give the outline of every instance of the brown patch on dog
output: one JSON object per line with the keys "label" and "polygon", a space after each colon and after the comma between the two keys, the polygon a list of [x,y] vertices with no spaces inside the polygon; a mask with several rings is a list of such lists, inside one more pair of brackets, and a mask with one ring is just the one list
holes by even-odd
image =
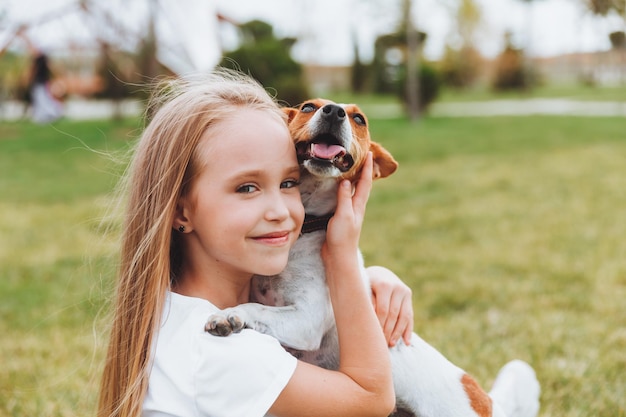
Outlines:
{"label": "brown patch on dog", "polygon": [[370,150],[373,154],[374,167],[373,172],[373,178],[376,179],[380,178],[384,178],[390,175],[396,171],[398,164],[389,152],[376,142],[370,141]]}
{"label": "brown patch on dog", "polygon": [[[359,178],[361,169],[364,163],[367,151],[371,151],[373,155],[373,179],[385,178],[394,173],[398,167],[398,163],[388,151],[380,144],[371,140],[370,135],[367,118],[357,105],[353,104],[345,104],[344,109],[348,117],[353,132],[354,148],[347,150],[354,159],[354,164],[351,169],[340,177],[343,179],[347,179],[353,182]],[[301,110],[304,104],[314,105],[316,109],[320,109],[327,104],[338,104],[329,100],[319,98],[309,100],[301,104],[296,108],[283,108],[283,111],[286,116],[290,133],[295,143],[306,142],[310,139],[310,133],[308,127],[309,120],[314,116],[315,112],[302,112]],[[360,115],[364,119],[365,123],[361,124],[355,122],[352,116],[356,114]]]}
{"label": "brown patch on dog", "polygon": [[484,391],[476,381],[470,376],[465,373],[461,379],[462,385],[470,400],[470,404],[472,408],[480,417],[492,417],[492,400]]}

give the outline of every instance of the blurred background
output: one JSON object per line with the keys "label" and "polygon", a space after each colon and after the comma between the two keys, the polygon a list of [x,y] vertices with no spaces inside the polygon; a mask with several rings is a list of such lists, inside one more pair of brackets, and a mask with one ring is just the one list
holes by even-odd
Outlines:
{"label": "blurred background", "polygon": [[[388,94],[398,96],[409,116],[415,117],[440,99],[465,93],[466,100],[480,98],[479,92],[526,92],[548,87],[559,88],[585,87],[589,89],[618,88],[623,91],[626,86],[625,2],[621,0],[458,0],[338,1],[294,2],[271,0],[265,2],[188,0],[173,2],[153,0],[122,1],[72,0],[5,0],[0,7],[0,50],[4,52],[0,66],[0,97],[4,119],[22,117],[28,104],[31,72],[29,68],[33,47],[47,55],[53,76],[51,87],[55,97],[68,101],[68,118],[74,115],[72,99],[103,99],[127,102],[126,111],[138,110],[129,99],[141,99],[146,92],[141,86],[158,75],[183,75],[223,64],[247,70],[291,106],[311,96],[338,92]],[[568,110],[567,103],[554,101],[551,111]],[[82,112],[104,110],[104,106],[82,108]],[[547,104],[535,102],[537,112]],[[458,111],[453,105],[439,110]]]}
{"label": "blurred background", "polygon": [[368,117],[372,137],[388,149],[399,162],[398,172],[374,185],[360,244],[367,263],[389,266],[412,288],[416,332],[488,388],[502,365],[515,357],[533,364],[542,386],[540,417],[626,417],[626,75],[626,0],[214,0],[0,0],[0,364],[0,417],[93,416],[109,326],[108,314],[116,279],[121,222],[116,187],[127,166],[128,155],[144,126],[143,109],[154,78],[183,76],[222,65],[251,73],[287,106],[315,96],[359,104]]}

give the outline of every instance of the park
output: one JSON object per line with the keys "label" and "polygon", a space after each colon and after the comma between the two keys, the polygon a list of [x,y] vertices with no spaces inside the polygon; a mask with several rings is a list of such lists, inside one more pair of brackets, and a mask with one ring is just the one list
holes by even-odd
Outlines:
{"label": "park", "polygon": [[[542,387],[540,417],[626,416],[626,215],[626,89],[617,76],[617,84],[571,83],[566,86],[544,83],[499,91],[488,88],[454,88],[442,84],[437,95],[413,120],[409,113],[410,99],[388,90],[382,92],[326,89],[323,94],[336,101],[358,103],[368,116],[372,138],[384,145],[400,163],[396,174],[374,183],[360,243],[367,265],[385,265],[395,272],[412,288],[416,332],[488,388],[501,365],[515,356],[532,364]],[[52,123],[38,124],[24,115],[0,121],[0,333],[0,358],[0,416],[81,416],[95,413],[117,271],[121,218],[117,186],[128,165],[130,153],[145,124],[140,105],[146,98],[131,91],[103,99],[133,104],[131,111],[94,118],[67,115]],[[581,104],[572,111],[502,111],[502,103],[539,103],[542,99]],[[287,82],[282,90],[297,98],[303,91]],[[498,108],[478,114],[480,103]],[[310,81],[304,94],[317,93]],[[610,112],[591,112],[604,104]],[[245,50],[237,61],[245,62]]]}

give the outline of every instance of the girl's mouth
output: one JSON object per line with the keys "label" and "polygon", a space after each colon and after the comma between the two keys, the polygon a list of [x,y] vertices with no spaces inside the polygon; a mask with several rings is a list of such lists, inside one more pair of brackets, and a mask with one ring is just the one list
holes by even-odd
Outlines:
{"label": "girl's mouth", "polygon": [[255,237],[253,237],[253,240],[267,245],[274,246],[282,246],[290,241],[291,232],[287,231],[281,231],[279,232],[274,232]]}

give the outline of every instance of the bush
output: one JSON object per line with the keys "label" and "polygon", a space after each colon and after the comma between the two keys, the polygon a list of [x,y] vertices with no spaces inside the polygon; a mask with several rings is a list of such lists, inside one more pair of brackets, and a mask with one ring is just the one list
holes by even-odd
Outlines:
{"label": "bush", "polygon": [[496,64],[496,70],[495,77],[493,81],[493,87],[497,90],[520,89],[525,87],[525,82],[523,68],[522,55],[520,51],[509,47],[508,46],[498,58]]}
{"label": "bush", "polygon": [[[426,64],[422,64],[419,68],[418,73],[419,85],[418,89],[419,95],[419,106],[420,112],[426,112],[431,104],[436,100],[440,92],[441,86],[441,80],[439,74],[432,65]],[[403,66],[396,87],[396,93],[402,99],[403,104],[408,105],[408,97],[406,85],[406,70]]]}
{"label": "bush", "polygon": [[471,47],[466,47],[459,50],[455,50],[451,48],[447,48],[443,58],[440,63],[440,71],[442,83],[448,86],[459,88],[465,88],[469,87],[475,83],[481,71],[483,64],[483,60],[479,52],[475,49]]}
{"label": "bush", "polygon": [[611,44],[614,49],[625,48],[626,46],[626,35],[624,31],[617,31],[609,34],[609,37]]}

